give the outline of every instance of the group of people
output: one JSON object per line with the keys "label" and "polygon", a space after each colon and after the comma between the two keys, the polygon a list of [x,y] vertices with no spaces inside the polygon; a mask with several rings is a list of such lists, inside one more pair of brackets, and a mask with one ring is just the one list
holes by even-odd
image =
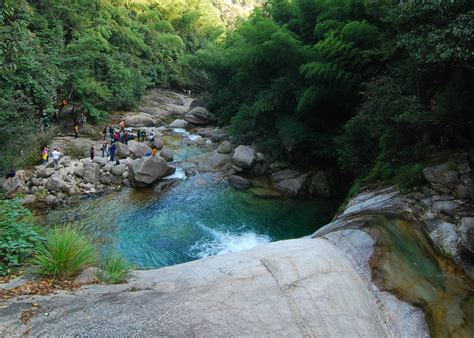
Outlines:
{"label": "group of people", "polygon": [[59,166],[59,161],[61,154],[58,147],[57,149],[57,147],[52,150],[54,151],[51,151],[49,147],[46,145],[44,145],[42,151],[42,156],[43,164],[46,165],[49,163],[49,159],[50,153],[53,159],[54,167],[54,168],[58,168]]}
{"label": "group of people", "polygon": [[[155,136],[154,132],[152,130],[147,134],[146,130],[137,129],[136,135],[130,134],[125,128],[125,120],[122,119],[119,123],[119,128],[118,132],[113,126],[105,126],[103,130],[103,143],[100,149],[102,158],[110,157],[110,161],[117,162],[116,156],[117,148],[116,143],[120,142],[128,145],[129,138],[135,139],[139,142],[146,142],[148,140],[153,149],[144,156],[153,156],[157,155],[158,150],[156,146],[154,146]],[[51,153],[54,163],[56,169],[59,165],[60,152],[58,148],[55,148]],[[43,146],[42,155],[43,164],[47,164],[49,160],[50,149],[46,146]],[[80,125],[79,120],[85,123],[83,119],[78,119],[75,124],[74,130],[76,139],[79,137]],[[90,147],[90,157],[93,161],[96,155],[94,146]],[[106,140],[109,136],[109,141]]]}

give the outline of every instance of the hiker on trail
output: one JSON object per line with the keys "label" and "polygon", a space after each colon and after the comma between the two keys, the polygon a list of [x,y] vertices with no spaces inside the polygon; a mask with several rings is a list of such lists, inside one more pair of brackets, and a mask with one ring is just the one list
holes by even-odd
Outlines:
{"label": "hiker on trail", "polygon": [[42,117],[42,131],[48,128],[49,124],[47,115],[44,111]]}
{"label": "hiker on trail", "polygon": [[140,138],[141,132],[139,128],[137,131],[137,135],[136,133],[137,137],[137,142],[140,142]]}
{"label": "hiker on trail", "polygon": [[158,151],[157,150],[156,146],[155,145],[152,149],[152,155],[155,156],[156,156]]}
{"label": "hiker on trail", "polygon": [[108,131],[107,128],[109,127],[105,126],[103,130],[103,139],[105,142],[107,135]]}
{"label": "hiker on trail", "polygon": [[107,157],[105,155],[108,153],[107,150],[108,147],[107,142],[104,142],[101,148],[102,154],[102,158],[103,158]]}
{"label": "hiker on trail", "polygon": [[91,147],[90,152],[90,157],[93,162],[95,156],[95,152],[94,147]]}
{"label": "hiker on trail", "polygon": [[123,136],[124,141],[125,145],[128,145],[128,135],[127,131],[124,131]]}
{"label": "hiker on trail", "polygon": [[119,141],[120,137],[119,133],[117,132],[115,132],[113,136],[113,141],[114,143]]}
{"label": "hiker on trail", "polygon": [[86,122],[86,117],[82,112],[79,118],[79,123],[81,128],[83,128]]}
{"label": "hiker on trail", "polygon": [[114,128],[113,128],[109,126],[109,130],[110,140],[113,141],[114,137]]}
{"label": "hiker on trail", "polygon": [[154,140],[154,133],[155,132],[151,131],[148,137],[149,139],[150,144],[153,144]]}
{"label": "hiker on trail", "polygon": [[54,167],[56,170],[59,166],[59,161],[61,153],[60,153],[58,148],[55,148],[51,154],[52,154],[54,165]]}
{"label": "hiker on trail", "polygon": [[110,161],[112,161],[113,162],[115,158],[116,146],[117,145],[113,144],[112,145],[109,150],[110,156]]}
{"label": "hiker on trail", "polygon": [[122,131],[125,127],[125,121],[122,119],[119,123],[119,125]]}
{"label": "hiker on trail", "polygon": [[79,126],[76,122],[75,128],[74,126],[75,135],[75,139],[77,139],[79,135]]}
{"label": "hiker on trail", "polygon": [[48,164],[48,150],[46,144],[43,148],[42,152],[42,156],[43,164],[46,165]]}
{"label": "hiker on trail", "polygon": [[144,142],[146,141],[146,132],[147,131],[143,130],[141,132],[141,141]]}

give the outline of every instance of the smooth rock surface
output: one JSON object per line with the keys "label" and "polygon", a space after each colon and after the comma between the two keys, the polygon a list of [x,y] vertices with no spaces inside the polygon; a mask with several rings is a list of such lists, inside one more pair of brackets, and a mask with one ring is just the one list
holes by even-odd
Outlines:
{"label": "smooth rock surface", "polygon": [[190,112],[186,114],[185,119],[188,122],[192,124],[199,125],[207,125],[216,122],[217,120],[215,116],[205,108],[201,107],[195,107]]}
{"label": "smooth rock surface", "polygon": [[[388,328],[382,315],[385,310],[367,287],[344,253],[327,240],[306,238],[273,243],[233,254],[214,257],[162,269],[135,272],[136,278],[126,285],[112,286],[93,285],[69,295],[58,294],[34,299],[40,306],[39,314],[31,318],[28,334],[33,335],[122,336],[186,336],[209,337],[219,336],[280,337],[301,337],[305,336],[326,337],[396,337],[401,335],[396,326]],[[31,303],[21,301],[0,310],[5,325],[0,326],[1,335],[20,335],[25,328],[18,319],[20,310],[31,307]],[[411,316],[398,319],[404,327],[410,325]]]}
{"label": "smooth rock surface", "polygon": [[135,159],[140,158],[144,156],[148,153],[151,153],[151,148],[145,143],[132,140],[128,142],[128,147],[130,151],[131,155],[132,158]]}
{"label": "smooth rock surface", "polygon": [[132,186],[139,187],[143,187],[151,184],[159,178],[166,176],[170,171],[170,167],[166,161],[159,156],[150,156],[148,157],[142,158],[134,160],[129,166],[129,179]]}
{"label": "smooth rock surface", "polygon": [[232,158],[235,165],[244,168],[251,168],[255,162],[256,160],[256,154],[255,150],[251,147],[249,146],[239,145],[235,150]]}

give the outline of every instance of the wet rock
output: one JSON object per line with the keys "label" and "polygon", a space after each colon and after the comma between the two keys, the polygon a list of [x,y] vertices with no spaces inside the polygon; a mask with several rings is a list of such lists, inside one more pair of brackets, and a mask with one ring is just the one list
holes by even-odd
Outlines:
{"label": "wet rock", "polygon": [[327,176],[324,171],[319,171],[314,174],[311,177],[309,184],[309,191],[310,195],[325,198],[327,198],[331,196],[331,190],[329,182]]}
{"label": "wet rock", "polygon": [[115,142],[116,148],[116,156],[121,159],[129,157],[131,154],[131,152],[127,145],[124,144],[120,142]]}
{"label": "wet rock", "polygon": [[177,180],[173,179],[164,179],[166,180],[162,180],[154,187],[154,191],[160,193],[170,188],[177,183]]}
{"label": "wet rock", "polygon": [[127,187],[130,187],[131,185],[130,181],[128,179],[124,179],[122,182],[123,185]]}
{"label": "wet rock", "polygon": [[232,159],[231,155],[229,154],[223,154],[215,152],[209,159],[209,165],[214,168],[219,168],[231,163]]}
{"label": "wet rock", "polygon": [[190,111],[186,114],[185,119],[188,122],[192,124],[199,125],[206,125],[211,124],[216,122],[217,120],[213,114],[209,112],[206,108],[200,107],[195,107]]}
{"label": "wet rock", "polygon": [[85,167],[84,176],[83,178],[85,183],[97,184],[99,176],[100,172],[100,168],[98,164],[96,163],[88,163]]}
{"label": "wet rock", "polygon": [[153,183],[158,179],[166,176],[169,171],[170,171],[170,167],[166,161],[162,158],[158,156],[151,156],[147,157],[134,160],[129,166],[129,177],[131,185],[135,187],[142,187],[147,186]]}
{"label": "wet rock", "polygon": [[174,158],[174,156],[173,152],[168,149],[164,149],[160,152],[160,156],[168,162],[172,162]]}
{"label": "wet rock", "polygon": [[449,193],[454,190],[455,186],[458,182],[458,175],[457,171],[453,167],[451,163],[446,163],[434,166],[423,169],[423,174],[425,178],[431,185],[435,190],[445,193]]}
{"label": "wet rock", "polygon": [[278,191],[272,189],[266,188],[257,187],[253,188],[249,188],[251,189],[249,190],[254,196],[262,198],[266,198],[270,199],[283,197],[282,196],[282,194]]}
{"label": "wet rock", "polygon": [[224,141],[218,146],[217,151],[218,153],[227,154],[231,153],[232,149],[232,146],[230,142],[226,141]]}
{"label": "wet rock", "polygon": [[131,157],[134,159],[140,158],[145,156],[145,154],[150,153],[151,153],[151,148],[145,143],[134,141],[133,140],[128,142],[128,147],[131,153]]}
{"label": "wet rock", "polygon": [[188,126],[188,122],[182,119],[177,119],[173,121],[169,126],[173,128],[186,128]]}
{"label": "wet rock", "polygon": [[248,180],[240,176],[234,175],[232,175],[228,177],[228,181],[229,185],[238,190],[245,190],[251,187],[252,185],[252,183]]}
{"label": "wet rock", "polygon": [[254,164],[256,160],[256,153],[254,149],[253,148],[249,146],[239,145],[235,150],[232,159],[234,164],[237,166],[244,168],[251,168]]}
{"label": "wet rock", "polygon": [[210,136],[212,141],[217,143],[227,139],[228,138],[228,134],[227,131],[221,129],[217,129],[217,130],[212,131]]}

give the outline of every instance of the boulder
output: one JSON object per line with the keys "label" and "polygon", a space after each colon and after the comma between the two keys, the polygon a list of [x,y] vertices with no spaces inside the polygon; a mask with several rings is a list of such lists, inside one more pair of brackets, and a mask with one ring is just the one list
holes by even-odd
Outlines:
{"label": "boulder", "polygon": [[32,186],[40,186],[42,185],[42,181],[38,178],[36,177],[32,177],[30,181]]}
{"label": "boulder", "polygon": [[425,178],[430,184],[432,188],[443,193],[449,193],[453,191],[455,187],[458,182],[458,172],[454,169],[454,165],[448,162],[443,164],[425,168],[422,171]]}
{"label": "boulder", "polygon": [[84,177],[85,167],[81,165],[82,166],[79,166],[75,167],[73,173],[76,177],[81,178],[83,178]]}
{"label": "boulder", "polygon": [[97,277],[101,270],[95,267],[86,267],[88,268],[84,268],[74,280],[73,283],[77,285],[95,284],[96,283],[100,281]]}
{"label": "boulder", "polygon": [[301,174],[297,171],[288,169],[272,174],[271,178],[275,188],[279,191],[294,196],[298,195],[302,195],[305,191],[307,184],[308,178],[308,174]]}
{"label": "boulder", "polygon": [[266,188],[260,188],[256,187],[250,189],[251,194],[255,196],[260,198],[264,198],[269,199],[278,198],[282,197],[282,194],[278,191],[272,189]]}
{"label": "boulder", "polygon": [[232,175],[228,177],[228,179],[229,185],[238,190],[245,190],[251,187],[252,185],[252,183],[248,180],[240,176],[234,175]]}
{"label": "boulder", "polygon": [[99,179],[100,183],[107,185],[110,185],[112,182],[112,174],[108,173],[101,172],[99,176]]}
{"label": "boulder", "polygon": [[28,194],[26,195],[20,199],[20,203],[24,205],[27,204],[31,204],[35,202],[36,200],[36,196],[33,194]]}
{"label": "boulder", "polygon": [[217,129],[213,131],[212,131],[210,136],[212,141],[215,142],[220,142],[228,138],[228,134],[227,131],[221,129]]}
{"label": "boulder", "polygon": [[43,178],[47,178],[51,176],[55,173],[55,169],[53,168],[43,168],[45,169],[41,169],[37,174],[38,177]]}
{"label": "boulder", "polygon": [[45,203],[52,206],[58,204],[59,202],[59,200],[55,197],[57,196],[52,195],[48,195],[45,199]]}
{"label": "boulder", "polygon": [[182,119],[177,119],[173,121],[169,126],[173,128],[186,128],[188,126],[188,122]]}
{"label": "boulder", "polygon": [[109,162],[107,158],[103,158],[98,156],[95,156],[93,162],[94,163],[98,164],[101,167],[105,166],[108,162]]}
{"label": "boulder", "polygon": [[311,177],[309,184],[309,191],[310,195],[318,197],[327,198],[329,198],[331,194],[331,190],[327,176],[324,171],[319,171],[314,174]]}
{"label": "boulder", "polygon": [[232,146],[230,142],[226,141],[224,141],[218,146],[217,151],[219,153],[226,154],[231,153],[232,149]]}
{"label": "boulder", "polygon": [[174,158],[174,154],[168,149],[164,149],[160,152],[160,156],[168,162],[172,162]]}
{"label": "boulder", "polygon": [[199,107],[203,107],[207,109],[207,105],[205,101],[201,99],[194,99],[190,104],[189,109],[192,110],[194,108]]}
{"label": "boulder", "polygon": [[124,118],[126,126],[133,127],[152,127],[156,125],[157,121],[152,115],[145,113],[141,113],[131,114],[127,114]]}
{"label": "boulder", "polygon": [[456,231],[456,227],[454,224],[445,222],[440,222],[433,231],[429,233],[429,236],[435,245],[438,250],[445,255],[453,259],[459,256],[459,246],[460,240],[458,235]]}
{"label": "boulder", "polygon": [[474,255],[474,217],[465,217],[461,219],[461,223],[459,229],[461,240],[461,246],[471,254],[469,255]]}
{"label": "boulder", "polygon": [[228,164],[230,165],[232,160],[232,158],[230,154],[223,154],[216,152],[215,154],[210,157],[208,163],[211,167],[215,168],[219,168],[224,166]]}
{"label": "boulder", "polygon": [[88,163],[85,167],[84,176],[83,178],[85,183],[96,184],[97,184],[99,178],[100,170],[100,166],[96,163]]}
{"label": "boulder", "polygon": [[131,154],[131,152],[128,146],[123,143],[119,142],[115,142],[116,148],[116,156],[121,159],[129,157]]}
{"label": "boulder", "polygon": [[61,176],[59,175],[52,175],[48,180],[48,181],[45,186],[48,190],[54,192],[67,191],[68,187]]}
{"label": "boulder", "polygon": [[244,168],[251,168],[254,164],[256,160],[256,154],[255,150],[251,147],[249,146],[239,145],[235,150],[232,159],[234,164],[237,166]]}
{"label": "boulder", "polygon": [[2,187],[7,193],[20,192],[25,193],[29,192],[29,190],[24,184],[20,177],[16,175],[16,176],[8,178],[3,182]]}
{"label": "boulder", "polygon": [[110,168],[110,172],[115,176],[122,176],[122,174],[126,171],[127,167],[125,165],[121,164],[119,165],[115,165]]}
{"label": "boulder", "polygon": [[164,159],[159,156],[151,156],[147,157],[134,160],[129,166],[129,179],[132,186],[137,187],[142,187],[147,186],[155,182],[156,180],[165,176],[169,173],[170,167]]}
{"label": "boulder", "polygon": [[128,147],[131,153],[131,157],[134,159],[143,157],[146,153],[151,153],[151,148],[145,143],[134,141],[132,140],[128,142]]}
{"label": "boulder", "polygon": [[192,124],[199,125],[205,125],[215,123],[217,120],[213,114],[209,112],[206,108],[200,107],[195,107],[190,111],[186,114],[185,119],[188,122]]}
{"label": "boulder", "polygon": [[164,144],[163,140],[161,139],[155,138],[155,140],[152,145],[153,146],[154,146],[159,150],[163,148]]}

